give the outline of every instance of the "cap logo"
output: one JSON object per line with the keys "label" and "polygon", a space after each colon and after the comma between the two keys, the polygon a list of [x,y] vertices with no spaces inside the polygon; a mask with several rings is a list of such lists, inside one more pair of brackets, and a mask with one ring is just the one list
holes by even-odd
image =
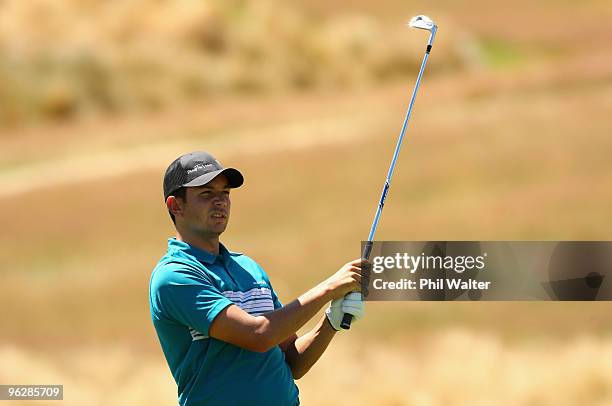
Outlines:
{"label": "cap logo", "polygon": [[190,174],[199,170],[202,169],[212,166],[214,165],[211,163],[207,163],[203,164],[201,163],[196,165],[191,169],[186,170],[187,174]]}

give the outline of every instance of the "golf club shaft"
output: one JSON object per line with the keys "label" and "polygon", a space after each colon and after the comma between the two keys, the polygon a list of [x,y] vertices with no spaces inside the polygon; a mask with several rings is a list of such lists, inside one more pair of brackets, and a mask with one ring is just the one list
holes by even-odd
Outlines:
{"label": "golf club shaft", "polygon": [[[374,237],[391,183],[392,177],[403,141],[408,122],[410,118],[412,110],[420,84],[421,79],[428,59],[431,48],[431,44],[432,38],[430,38],[430,42],[427,47],[413,91],[409,106],[404,120],[391,162],[373,222],[372,223],[368,239],[365,243],[361,258],[368,261],[370,255]],[[353,316],[349,313],[345,313],[340,326],[344,329],[349,329],[352,321]]]}

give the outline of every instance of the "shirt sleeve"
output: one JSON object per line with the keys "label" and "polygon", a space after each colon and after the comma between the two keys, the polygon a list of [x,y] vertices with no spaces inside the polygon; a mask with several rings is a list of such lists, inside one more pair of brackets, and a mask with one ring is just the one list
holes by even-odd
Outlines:
{"label": "shirt sleeve", "polygon": [[283,307],[283,305],[275,291],[267,274],[265,271],[259,264],[255,263],[259,271],[270,288],[273,302],[274,310],[276,310]]}
{"label": "shirt sleeve", "polygon": [[156,301],[162,316],[196,330],[204,335],[209,337],[209,329],[216,316],[225,308],[234,303],[225,297],[202,272],[181,264],[173,268],[161,270],[156,286]]}

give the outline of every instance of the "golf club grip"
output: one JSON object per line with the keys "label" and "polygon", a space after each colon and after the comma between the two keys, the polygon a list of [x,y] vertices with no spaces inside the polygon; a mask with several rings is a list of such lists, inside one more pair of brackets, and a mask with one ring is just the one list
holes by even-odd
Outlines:
{"label": "golf club grip", "polygon": [[343,316],[343,318],[341,324],[341,328],[346,330],[350,329],[351,323],[352,323],[353,315],[349,314],[350,313],[345,313]]}
{"label": "golf club grip", "polygon": [[[349,314],[350,313],[345,313],[342,320],[341,324],[341,328],[346,330],[350,329],[351,323],[352,323],[353,315]],[[373,243],[372,241],[366,241],[364,245],[364,248],[362,254],[362,260],[368,260],[370,255]]]}

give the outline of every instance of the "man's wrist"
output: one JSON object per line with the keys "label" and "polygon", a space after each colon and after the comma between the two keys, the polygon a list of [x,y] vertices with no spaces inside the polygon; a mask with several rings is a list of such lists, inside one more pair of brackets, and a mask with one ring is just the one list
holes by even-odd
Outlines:
{"label": "man's wrist", "polygon": [[324,302],[328,302],[332,300],[333,298],[333,289],[331,289],[326,283],[322,283],[313,288],[313,292],[316,298],[323,301]]}

